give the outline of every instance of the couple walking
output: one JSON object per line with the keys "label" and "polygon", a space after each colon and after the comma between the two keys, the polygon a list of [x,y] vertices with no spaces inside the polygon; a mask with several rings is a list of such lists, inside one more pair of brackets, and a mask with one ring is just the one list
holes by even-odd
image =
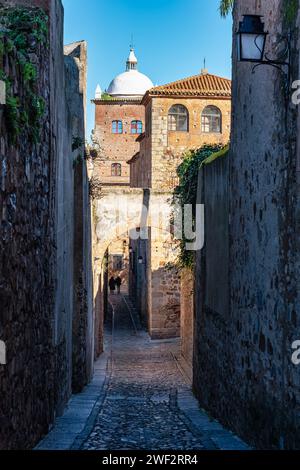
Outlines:
{"label": "couple walking", "polygon": [[109,281],[109,286],[111,295],[112,293],[113,295],[117,287],[117,294],[120,294],[120,290],[122,282],[122,280],[119,275],[117,278],[115,278],[112,276]]}

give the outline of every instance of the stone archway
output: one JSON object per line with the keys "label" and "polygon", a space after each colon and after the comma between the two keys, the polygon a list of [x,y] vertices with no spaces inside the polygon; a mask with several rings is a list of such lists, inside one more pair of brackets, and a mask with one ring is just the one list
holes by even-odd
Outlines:
{"label": "stone archway", "polygon": [[[175,264],[178,252],[178,242],[175,241],[170,229],[170,220],[172,209],[169,201],[170,193],[154,193],[147,190],[116,188],[110,188],[104,196],[94,202],[94,255],[97,284],[96,291],[104,291],[104,284],[105,278],[102,264],[108,247],[116,240],[128,233],[133,254],[130,263],[129,283],[131,283],[130,293],[137,306],[142,318],[143,322],[152,338],[168,338],[180,335],[180,276]],[[143,258],[142,262],[138,263],[138,258]]]}

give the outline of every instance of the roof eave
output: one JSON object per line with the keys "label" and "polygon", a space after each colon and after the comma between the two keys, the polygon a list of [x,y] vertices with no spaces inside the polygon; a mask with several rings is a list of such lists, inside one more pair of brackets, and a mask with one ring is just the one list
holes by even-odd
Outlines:
{"label": "roof eave", "polygon": [[[148,98],[168,98],[185,99],[189,98],[198,99],[231,99],[232,95],[228,93],[214,93],[198,94],[194,92],[192,93],[177,93],[171,92],[173,93],[149,93]],[[143,99],[143,102],[147,101],[145,100]]]}

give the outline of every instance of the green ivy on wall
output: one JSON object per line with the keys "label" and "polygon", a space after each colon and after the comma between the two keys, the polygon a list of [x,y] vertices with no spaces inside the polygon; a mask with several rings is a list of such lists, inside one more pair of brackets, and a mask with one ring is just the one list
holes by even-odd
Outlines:
{"label": "green ivy on wall", "polygon": [[[190,204],[194,207],[193,218],[193,223],[195,223],[195,211],[197,199],[198,174],[201,166],[204,162],[209,162],[208,158],[212,158],[215,155],[222,155],[223,146],[219,145],[205,145],[198,149],[189,151],[184,154],[182,163],[178,166],[177,173],[180,182],[175,189],[173,195],[172,202],[175,212],[178,203],[183,213],[183,209],[186,204]],[[186,242],[191,240],[184,239],[180,241],[180,251],[177,263],[180,268],[186,267],[190,269],[194,268],[195,256],[195,252],[186,250]],[[228,146],[223,149],[228,151]]]}
{"label": "green ivy on wall", "polygon": [[[0,26],[0,79],[6,81],[6,97],[5,116],[7,124],[8,133],[12,143],[16,143],[17,138],[22,134],[26,132],[32,142],[37,143],[40,138],[40,123],[45,111],[45,102],[42,96],[39,96],[38,89],[38,70],[35,62],[40,46],[46,46],[48,39],[48,18],[44,11],[38,8],[33,9],[24,7],[6,8],[2,7],[1,11]],[[12,65],[16,64],[21,72],[22,82],[24,93],[21,98],[15,94],[15,82],[17,77],[11,72],[6,76],[4,63],[10,63],[9,71],[13,69]]]}

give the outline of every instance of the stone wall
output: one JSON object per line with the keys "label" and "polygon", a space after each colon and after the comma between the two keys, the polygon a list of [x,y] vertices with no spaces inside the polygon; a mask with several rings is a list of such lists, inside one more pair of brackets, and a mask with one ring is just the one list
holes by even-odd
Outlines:
{"label": "stone wall", "polygon": [[[210,99],[192,98],[188,99],[180,98],[159,98],[157,97],[150,100],[146,105],[146,134],[141,143],[139,155],[130,166],[133,173],[132,184],[138,187],[149,188],[165,191],[171,190],[177,185],[177,177],[176,170],[182,159],[182,155],[186,150],[200,147],[205,144],[227,144],[229,140],[230,130],[231,99]],[[216,106],[222,111],[222,134],[207,134],[201,132],[201,115],[204,108],[209,105]],[[185,106],[189,113],[189,132],[182,132],[168,131],[168,113],[171,106],[177,104],[181,104]]]}
{"label": "stone wall", "polygon": [[55,353],[57,376],[54,388],[58,403],[55,413],[61,414],[70,396],[72,389],[72,324],[74,281],[74,180],[72,148],[72,128],[66,104],[65,83],[65,60],[63,50],[63,23],[64,19],[62,5],[58,2],[59,10],[53,11],[53,5],[50,1],[51,10],[49,14],[50,22],[50,68],[49,81],[47,85],[49,92],[50,121],[51,169],[50,177],[51,185],[51,212],[49,216],[53,224],[54,234],[53,272],[54,276],[54,298],[55,304],[53,326],[53,345]]}
{"label": "stone wall", "polygon": [[94,290],[95,294],[94,303],[95,320],[94,333],[94,355],[96,359],[103,351],[104,349],[104,322],[106,317],[107,311],[107,282],[108,284],[107,272],[104,268],[99,272],[95,271],[94,276]]}
{"label": "stone wall", "polygon": [[81,141],[81,146],[73,151],[74,195],[74,221],[73,225],[74,237],[74,284],[73,315],[72,322],[73,326],[72,369],[72,386],[73,392],[79,392],[88,382],[92,377],[93,369],[94,350],[93,339],[94,335],[93,312],[91,241],[91,214],[87,168],[84,159],[84,152],[86,109],[87,59],[87,44],[82,41],[64,47],[65,61],[65,88],[67,104],[67,130],[71,147],[75,137]]}
{"label": "stone wall", "polygon": [[[39,438],[47,432],[56,415],[61,413],[70,396],[72,389],[72,359],[73,351],[72,324],[78,320],[74,308],[75,292],[78,288],[80,263],[74,260],[74,245],[76,241],[78,250],[85,250],[86,259],[83,266],[82,283],[88,282],[89,274],[88,269],[89,235],[88,227],[82,230],[86,236],[85,242],[80,243],[78,237],[74,198],[80,191],[74,190],[74,174],[72,144],[75,121],[78,129],[84,130],[83,98],[85,89],[79,89],[79,75],[71,62],[71,56],[67,60],[66,77],[63,50],[63,9],[59,0],[37,1],[10,1],[6,5],[35,5],[45,7],[49,17],[48,47],[38,47],[35,58],[38,67],[37,94],[43,97],[45,104],[45,112],[40,120],[41,126],[40,143],[32,143],[24,129],[14,143],[10,138],[6,106],[0,105],[1,146],[0,194],[1,231],[0,242],[0,338],[7,343],[7,365],[0,367],[0,449],[21,449],[33,447]],[[21,107],[26,92],[20,70],[15,60],[4,55],[2,65],[6,73],[15,77],[14,94],[20,99]],[[75,176],[82,188],[81,193],[87,192],[87,180],[83,169],[82,177]],[[84,305],[90,305],[90,292],[86,285]],[[90,371],[92,362],[90,354],[87,350],[84,354]],[[75,114],[72,103],[78,99],[82,104]],[[86,209],[87,200],[85,196],[81,207]],[[91,321],[86,310],[85,323]],[[84,385],[85,380],[79,378],[80,386]],[[66,94],[64,84],[68,90]]]}
{"label": "stone wall", "polygon": [[181,348],[181,353],[187,364],[189,371],[189,376],[192,376],[193,361],[194,327],[194,272],[186,268],[181,271],[180,282],[180,326]]}
{"label": "stone wall", "polygon": [[[129,184],[130,180],[130,168],[127,162],[139,151],[138,134],[131,134],[131,122],[134,120],[140,120],[145,126],[145,110],[143,105],[138,101],[126,101],[106,100],[108,101],[95,100],[96,109],[95,112],[95,122],[94,137],[100,144],[102,158],[95,161],[94,174],[105,184]],[[122,121],[123,127],[123,131],[120,135],[112,133],[112,121],[117,120]],[[111,165],[119,162],[122,166],[122,175],[117,177],[112,175]]]}
{"label": "stone wall", "polygon": [[[179,281],[180,277],[177,269],[175,266],[175,257],[170,248],[166,248],[165,244],[172,243],[170,234],[162,232],[152,227],[147,227],[148,239],[130,239],[130,244],[132,251],[130,258],[130,268],[129,272],[130,286],[130,295],[134,301],[140,315],[143,324],[147,329],[152,339],[159,339],[176,337],[180,336],[180,290]],[[139,263],[139,257],[143,258]]]}
{"label": "stone wall", "polygon": [[155,226],[151,228],[151,276],[149,285],[150,293],[150,304],[149,331],[152,338],[155,339],[176,337],[180,336],[180,275],[176,265],[177,252],[176,247],[169,232],[160,230],[160,228]]}
{"label": "stone wall", "polygon": [[131,187],[144,188],[151,188],[152,180],[152,99],[145,106],[145,133],[141,136],[139,140],[140,144],[138,153],[131,159],[130,164],[130,183]]}
{"label": "stone wall", "polygon": [[235,352],[230,350],[231,331],[233,327],[229,313],[229,302],[228,298],[229,286],[228,276],[229,272],[228,257],[229,248],[228,227],[229,220],[228,201],[228,157],[224,156],[208,165],[204,165],[199,172],[197,203],[204,204],[205,236],[205,243],[203,249],[196,253],[195,282],[195,308],[194,341],[193,376],[194,389],[201,405],[212,412],[218,401],[222,403],[231,399],[230,392],[226,385],[231,354]]}
{"label": "stone wall", "polygon": [[[131,298],[132,298],[140,316],[142,325],[149,330],[150,313],[149,308],[149,295],[150,293],[148,288],[151,275],[151,260],[149,248],[150,248],[150,228],[147,229],[148,235],[148,240],[144,240],[139,238],[137,240],[130,237],[130,244],[131,250],[129,268],[129,293]],[[140,257],[143,259],[139,262]]]}
{"label": "stone wall", "polygon": [[101,197],[93,199],[93,255],[97,260],[97,264],[101,265],[104,256],[110,244],[129,233],[130,229],[140,226],[142,209],[144,200],[143,191],[139,189],[124,188],[116,186],[109,187],[111,188],[106,187],[102,189]]}
{"label": "stone wall", "polygon": [[[1,181],[0,202],[1,224],[0,251],[0,303],[1,307],[0,336],[7,346],[7,366],[0,366],[0,393],[1,397],[0,412],[0,448],[23,448],[34,444],[35,437],[47,430],[48,424],[53,417],[55,403],[54,388],[56,358],[50,333],[54,307],[53,291],[54,287],[54,278],[52,269],[54,236],[53,222],[50,217],[51,209],[51,187],[49,183],[51,170],[50,128],[46,124],[50,117],[48,108],[44,117],[41,132],[43,145],[29,145],[25,139],[20,139],[17,146],[10,143],[5,114],[5,106],[1,106],[0,113],[1,139]],[[40,73],[38,92],[48,102],[50,94],[48,82],[50,56],[47,50],[41,49],[38,55],[38,62]],[[22,88],[21,73],[15,63],[8,63],[5,55],[0,65],[8,75],[13,74],[16,78],[15,92],[22,101],[24,92]]]}
{"label": "stone wall", "polygon": [[[125,238],[128,242],[128,236],[130,229],[140,226],[140,221],[143,202],[143,191],[116,186],[102,188],[100,197],[93,198],[92,211],[93,257],[94,265],[94,307],[95,329],[95,341],[94,348],[96,358],[103,350],[103,324],[107,311],[107,287],[108,277],[107,272],[109,251],[111,247],[122,245]],[[97,168],[93,168],[92,172],[97,172]],[[128,245],[125,252],[128,253]]]}
{"label": "stone wall", "polygon": [[[196,352],[195,369],[197,373],[194,384],[202,405],[252,444],[260,448],[299,448],[300,424],[298,411],[300,402],[299,385],[299,367],[291,362],[292,342],[299,338],[300,292],[299,288],[300,268],[299,227],[299,170],[297,173],[297,144],[299,140],[299,110],[284,93],[284,76],[277,70],[263,65],[251,74],[252,64],[237,62],[236,41],[234,37],[233,50],[233,107],[232,140],[229,166],[229,257],[228,310],[216,311],[202,306],[207,294],[202,284],[201,291],[204,298],[197,301]],[[293,11],[291,25],[285,21],[288,2],[275,0],[260,2],[253,0],[236,0],[234,15],[234,31],[245,13],[263,15],[266,31],[270,32],[267,38],[267,53],[272,57],[276,56],[275,43],[276,36],[292,28],[292,80],[299,79],[299,39],[294,26],[299,27],[299,12]],[[197,282],[204,283],[203,268],[198,257]],[[216,286],[210,286],[215,288],[215,295],[219,294]]]}

